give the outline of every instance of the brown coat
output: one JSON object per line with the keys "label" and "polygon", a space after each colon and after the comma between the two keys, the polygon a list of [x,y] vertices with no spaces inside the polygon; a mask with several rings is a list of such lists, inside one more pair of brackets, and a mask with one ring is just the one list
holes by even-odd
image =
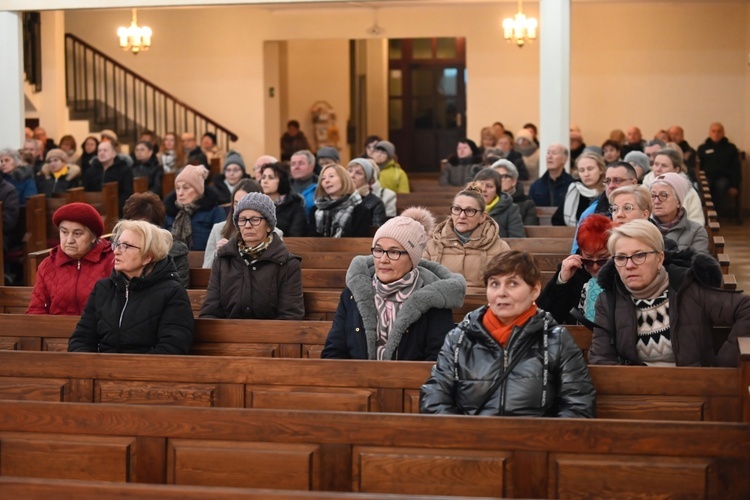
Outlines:
{"label": "brown coat", "polygon": [[200,312],[200,317],[246,319],[276,319],[301,320],[304,316],[304,307],[301,277],[301,258],[290,253],[280,238],[276,237],[256,262],[249,266],[240,256],[237,244],[237,234],[219,249],[214,260],[206,297]]}
{"label": "brown coat", "polygon": [[422,257],[438,263],[455,273],[461,274],[466,278],[467,286],[467,293],[482,293],[485,289],[483,273],[488,262],[495,256],[510,249],[509,245],[499,237],[499,230],[496,222],[488,216],[474,231],[466,244],[462,245],[454,230],[453,222],[450,218],[441,223],[436,227]]}

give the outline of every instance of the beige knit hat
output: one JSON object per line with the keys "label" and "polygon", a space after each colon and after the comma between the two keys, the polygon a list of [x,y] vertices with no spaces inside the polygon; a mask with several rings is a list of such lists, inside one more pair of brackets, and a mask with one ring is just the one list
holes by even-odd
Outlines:
{"label": "beige knit hat", "polygon": [[210,172],[202,165],[193,165],[187,164],[175,179],[175,185],[179,182],[184,182],[191,186],[201,197],[204,193],[205,187],[205,178],[206,180]]}
{"label": "beige knit hat", "polygon": [[402,245],[408,253],[414,267],[416,267],[421,259],[424,251],[435,225],[435,221],[431,213],[426,209],[422,207],[410,207],[403,211],[400,216],[394,217],[381,226],[377,231],[373,239],[372,247],[374,247],[380,238],[392,238]]}

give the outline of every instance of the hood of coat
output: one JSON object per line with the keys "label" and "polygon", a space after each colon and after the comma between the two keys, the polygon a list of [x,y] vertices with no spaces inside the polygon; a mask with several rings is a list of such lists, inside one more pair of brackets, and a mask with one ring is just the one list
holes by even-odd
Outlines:
{"label": "hood of coat", "polygon": [[9,175],[15,182],[19,183],[34,177],[33,167],[26,165],[18,165],[15,169],[11,171]]}
{"label": "hood of coat", "polygon": [[[485,305],[468,313],[458,326],[465,332],[467,336],[475,339],[489,347],[497,347],[498,345],[484,326],[482,322],[484,315],[488,312],[489,306]],[[539,308],[536,314],[522,328],[524,337],[542,330],[546,320],[548,329],[558,325],[551,314]],[[519,338],[513,338],[519,329],[517,326],[511,335],[516,346]]]}
{"label": "hood of coat", "polygon": [[[217,195],[212,187],[207,186],[202,196],[196,200],[199,206],[198,212],[208,211],[217,206],[219,201]],[[172,191],[164,201],[167,215],[174,217],[179,211],[179,209],[176,205],[176,192]]]}
{"label": "hood of coat", "polygon": [[[70,181],[77,178],[81,175],[81,169],[79,166],[72,164],[67,164],[68,172],[65,176],[65,180]],[[50,179],[53,177],[50,168],[50,164],[44,164],[41,169],[42,173],[46,179]]]}
{"label": "hood of coat", "polygon": [[304,199],[300,194],[290,192],[284,196],[283,200],[277,206],[284,206],[284,207],[293,205],[298,204],[304,205]]}
{"label": "hood of coat", "polygon": [[[384,359],[392,359],[395,352],[405,331],[425,313],[431,309],[450,309],[462,307],[466,291],[466,282],[463,276],[452,272],[437,263],[422,259],[418,266],[419,272],[423,285],[412,293],[402,306],[392,328],[385,348]],[[373,256],[357,256],[352,261],[346,274],[346,283],[356,303],[364,324],[368,347],[368,357],[374,360],[376,351],[377,323],[378,317],[374,301],[373,277],[376,273]]]}
{"label": "hood of coat", "polygon": [[508,210],[514,202],[512,197],[506,193],[499,193],[499,198],[498,202],[494,205],[492,209],[488,214],[490,218],[494,216],[502,213]]}
{"label": "hood of coat", "polygon": [[[472,233],[467,243],[462,247],[480,250],[489,250],[499,237],[499,228],[495,220],[488,216],[485,221],[479,224]],[[440,248],[452,246],[459,241],[458,237],[455,232],[452,219],[449,218],[437,225],[432,235],[433,242]]]}
{"label": "hood of coat", "polygon": [[[261,255],[257,262],[268,261],[280,265],[284,265],[291,259],[296,259],[301,260],[301,257],[290,253],[280,237],[274,233],[274,237],[271,243]],[[235,234],[232,238],[217,251],[216,258],[232,258],[241,259],[238,247],[238,241],[239,235]]]}
{"label": "hood of coat", "polygon": [[[102,239],[99,239],[88,253],[84,255],[81,260],[96,263],[106,259],[109,255],[113,253],[110,241]],[[65,254],[59,244],[50,251],[50,259],[57,267],[71,263],[79,262]]]}
{"label": "hood of coat", "polygon": [[[701,285],[708,288],[721,288],[723,284],[723,275],[719,264],[712,256],[701,253],[696,253],[690,249],[680,251],[665,251],[664,266],[667,270],[671,288],[678,290],[686,278],[690,276]],[[597,281],[604,290],[613,290],[616,285],[625,290],[617,272],[613,260],[609,260],[600,270],[597,275]]]}
{"label": "hood of coat", "polygon": [[[135,277],[130,280],[130,290],[140,290],[148,288],[156,284],[169,280],[173,280],[179,283],[179,278],[177,274],[177,270],[172,257],[168,256],[163,259],[155,263],[153,267],[149,273],[142,277]],[[124,290],[128,282],[124,275],[114,269],[110,277],[118,290]]]}
{"label": "hood of coat", "polygon": [[520,181],[516,185],[515,191],[512,196],[513,203],[517,203],[522,202],[531,198],[525,193],[524,185]]}

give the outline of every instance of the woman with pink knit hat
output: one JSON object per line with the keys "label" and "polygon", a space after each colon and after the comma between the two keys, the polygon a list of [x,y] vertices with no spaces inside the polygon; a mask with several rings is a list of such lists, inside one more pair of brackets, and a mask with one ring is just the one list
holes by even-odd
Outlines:
{"label": "woman with pink knit hat", "polygon": [[225,220],[227,214],[219,205],[217,196],[212,189],[206,189],[205,181],[209,173],[203,165],[187,165],[175,179],[175,191],[168,195],[165,202],[167,216],[165,226],[172,234],[175,241],[181,241],[187,244],[190,250],[204,251],[211,231],[214,225]]}
{"label": "woman with pink knit hat", "polygon": [[704,227],[696,222],[689,220],[684,207],[686,195],[692,187],[686,177],[674,172],[670,172],[658,176],[652,181],[650,189],[653,206],[652,219],[656,224],[663,236],[676,242],[680,251],[689,248],[696,252],[709,253],[708,235]]}
{"label": "woman with pink knit hat", "polygon": [[451,309],[462,306],[466,290],[466,282],[463,276],[451,272],[439,264],[421,259],[434,225],[434,219],[428,211],[422,208],[410,208],[380,227],[374,237],[370,256],[358,256],[353,259],[346,275],[347,287],[342,293],[337,311],[321,357],[344,359],[409,360],[435,360],[443,344],[445,335],[455,326]]}

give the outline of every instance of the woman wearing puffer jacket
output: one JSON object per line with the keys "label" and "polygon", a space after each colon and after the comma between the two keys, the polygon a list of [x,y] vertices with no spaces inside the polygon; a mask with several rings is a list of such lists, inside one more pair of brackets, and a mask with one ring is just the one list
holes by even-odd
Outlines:
{"label": "woman wearing puffer jacket", "polygon": [[540,292],[540,272],[532,256],[524,252],[510,251],[493,258],[485,271],[489,306],[484,306],[470,313],[447,337],[430,377],[421,390],[420,413],[510,416],[563,417],[595,417],[594,388],[582,353],[566,329],[557,325],[551,315],[537,308],[534,301]]}

